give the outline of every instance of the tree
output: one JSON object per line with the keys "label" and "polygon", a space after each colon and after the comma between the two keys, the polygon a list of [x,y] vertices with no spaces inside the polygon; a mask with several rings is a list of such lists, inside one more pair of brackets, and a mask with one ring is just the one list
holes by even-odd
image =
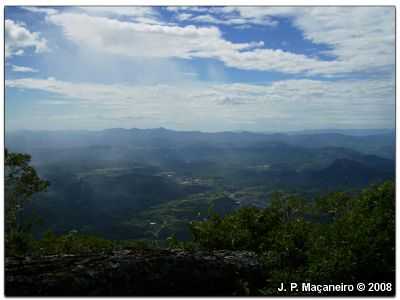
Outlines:
{"label": "tree", "polygon": [[292,195],[276,194],[267,208],[243,208],[221,217],[216,215],[204,221],[193,222],[191,228],[194,242],[201,248],[212,249],[248,250],[256,252],[262,259],[268,272],[266,288],[261,291],[266,295],[274,295],[281,282],[319,282],[335,284],[342,282],[386,282],[394,285],[395,269],[395,183],[388,181],[379,185],[375,185],[356,193],[337,192],[322,196],[315,201],[308,201]]}
{"label": "tree", "polygon": [[4,172],[5,178],[5,236],[6,248],[17,239],[22,230],[22,226],[18,223],[17,218],[19,213],[35,193],[41,192],[46,190],[49,184],[47,181],[41,179],[34,168],[30,166],[31,156],[27,154],[17,153],[12,153],[5,149],[5,168]]}

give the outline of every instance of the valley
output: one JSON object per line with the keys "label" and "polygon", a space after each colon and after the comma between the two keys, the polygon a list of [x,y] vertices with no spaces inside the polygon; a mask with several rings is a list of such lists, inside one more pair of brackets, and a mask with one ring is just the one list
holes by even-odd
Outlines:
{"label": "valley", "polygon": [[205,220],[215,213],[222,216],[241,207],[266,207],[275,193],[283,192],[303,196],[311,202],[314,197],[338,190],[356,191],[368,185],[394,178],[394,131],[384,131],[374,135],[354,136],[335,133],[289,134],[179,132],[165,129],[115,129],[95,132],[19,132],[7,134],[6,146],[12,151],[31,153],[33,164],[41,176],[51,183],[47,192],[36,195],[24,212],[27,217],[41,220],[33,225],[35,235],[39,237],[49,230],[59,235],[75,230],[79,232],[116,240],[151,240],[163,242],[171,235],[181,240],[190,240],[189,224],[193,221]]}

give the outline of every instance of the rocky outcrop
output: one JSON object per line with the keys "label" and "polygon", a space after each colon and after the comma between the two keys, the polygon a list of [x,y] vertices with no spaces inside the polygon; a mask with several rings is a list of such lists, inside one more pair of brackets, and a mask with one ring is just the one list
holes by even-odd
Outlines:
{"label": "rocky outcrop", "polygon": [[5,291],[7,296],[203,296],[207,295],[220,296],[241,295],[252,294],[265,284],[265,275],[259,261],[255,255],[249,252],[218,251],[214,252],[190,252],[174,250],[124,250],[109,254],[73,255],[67,255],[49,256],[37,258],[5,258]]}

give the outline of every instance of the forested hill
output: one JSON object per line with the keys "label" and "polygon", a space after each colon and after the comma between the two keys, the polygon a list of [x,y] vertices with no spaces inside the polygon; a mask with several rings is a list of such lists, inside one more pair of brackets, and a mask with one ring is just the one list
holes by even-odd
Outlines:
{"label": "forested hill", "polygon": [[360,131],[343,130],[309,131],[286,133],[276,133],[272,134],[248,132],[222,132],[212,133],[193,131],[175,131],[162,128],[155,129],[110,129],[99,131],[21,131],[6,132],[6,145],[12,150],[32,153],[32,151],[48,149],[62,149],[80,147],[102,146],[125,147],[134,147],[179,148],[202,145],[204,147],[251,147],[261,145],[265,143],[282,143],[290,145],[309,148],[336,147],[348,148],[368,154],[373,154],[390,158],[394,157],[395,134],[394,130],[370,130]]}
{"label": "forested hill", "polygon": [[22,131],[6,134],[6,145],[10,151],[28,153],[32,156],[32,162],[41,177],[51,182],[47,192],[36,195],[25,211],[29,218],[41,217],[41,223],[34,226],[35,235],[42,236],[48,229],[60,234],[75,230],[87,234],[94,234],[112,239],[139,239],[162,240],[172,235],[182,239],[190,238],[187,222],[204,219],[212,208],[222,215],[245,206],[264,207],[268,205],[273,194],[278,191],[299,194],[309,199],[337,190],[356,191],[368,185],[395,178],[394,158],[395,146],[394,131],[386,130],[332,132],[307,132],[272,134],[244,132],[228,132],[212,133],[175,131],[159,128],[155,129],[112,129],[100,131]]}

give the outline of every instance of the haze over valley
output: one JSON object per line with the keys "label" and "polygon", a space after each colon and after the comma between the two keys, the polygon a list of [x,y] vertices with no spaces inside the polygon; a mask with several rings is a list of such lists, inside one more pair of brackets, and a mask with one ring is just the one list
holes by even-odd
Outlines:
{"label": "haze over valley", "polygon": [[57,233],[62,233],[77,230],[83,233],[100,235],[112,239],[149,239],[164,240],[173,234],[182,239],[189,239],[188,224],[194,220],[202,220],[208,217],[211,210],[223,215],[244,206],[266,207],[273,193],[279,191],[303,195],[309,199],[318,195],[337,190],[357,190],[373,183],[378,183],[394,178],[395,134],[393,130],[373,130],[355,131],[355,135],[330,132],[314,133],[283,133],[269,134],[245,132],[222,132],[218,133],[182,132],[160,128],[156,129],[113,129],[98,131],[20,131],[7,134],[6,145],[10,151],[32,154],[33,163],[40,175],[51,183],[48,192],[38,195],[29,207],[29,213],[45,217],[37,230],[38,235],[50,229]]}

